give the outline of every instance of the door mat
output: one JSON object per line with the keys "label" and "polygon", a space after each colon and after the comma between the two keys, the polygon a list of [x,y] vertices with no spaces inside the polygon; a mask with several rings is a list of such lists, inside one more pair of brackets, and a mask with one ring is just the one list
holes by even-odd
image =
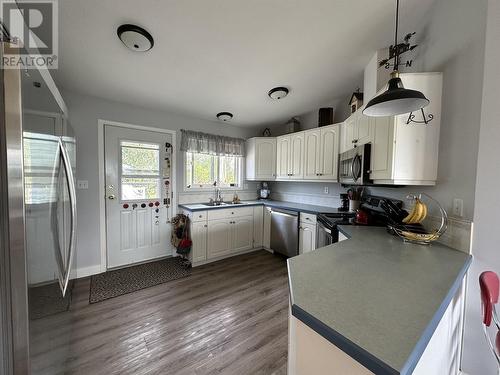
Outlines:
{"label": "door mat", "polygon": [[58,283],[53,283],[51,284],[33,287],[29,287],[28,291],[29,309],[29,318],[32,320],[43,318],[52,315],[63,312],[68,311],[71,303],[72,285],[71,281],[67,289],[65,297],[62,297],[61,291]]}
{"label": "door mat", "polygon": [[188,276],[191,274],[191,268],[184,267],[182,258],[178,257],[174,257],[161,260],[111,271],[92,276],[91,280],[89,302],[94,303],[137,291],[143,289]]}

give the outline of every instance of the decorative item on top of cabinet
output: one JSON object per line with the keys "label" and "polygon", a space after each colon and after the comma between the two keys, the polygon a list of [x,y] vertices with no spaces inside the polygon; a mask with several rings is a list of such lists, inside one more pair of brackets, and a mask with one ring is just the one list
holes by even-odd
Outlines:
{"label": "decorative item on top of cabinet", "polygon": [[349,103],[351,114],[355,113],[363,104],[363,93],[359,91],[361,90],[358,88],[356,92],[353,93],[349,102]]}
{"label": "decorative item on top of cabinet", "polygon": [[334,108],[330,107],[325,107],[327,108],[320,108],[318,112],[318,127],[326,126],[330,125],[334,123]]}
{"label": "decorative item on top of cabinet", "polygon": [[254,137],[256,138],[251,138],[246,141],[246,179],[248,180],[267,181],[274,180],[276,176],[276,138],[270,137]]}

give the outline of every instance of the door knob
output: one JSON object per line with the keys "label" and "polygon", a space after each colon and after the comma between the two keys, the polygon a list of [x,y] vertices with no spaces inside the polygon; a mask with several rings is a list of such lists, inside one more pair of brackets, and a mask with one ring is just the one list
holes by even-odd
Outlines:
{"label": "door knob", "polygon": [[117,197],[116,196],[112,194],[108,196],[108,199],[113,200]]}

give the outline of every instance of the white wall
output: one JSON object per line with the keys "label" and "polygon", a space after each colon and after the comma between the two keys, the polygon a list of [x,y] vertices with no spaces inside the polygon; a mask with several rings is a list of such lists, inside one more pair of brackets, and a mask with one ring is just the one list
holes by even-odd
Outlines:
{"label": "white wall", "polygon": [[[168,129],[177,131],[177,142],[180,143],[180,129],[187,129],[203,131],[208,133],[223,134],[229,136],[246,138],[254,134],[256,129],[241,128],[216,122],[205,121],[176,114],[143,108],[93,97],[86,96],[62,90],[62,94],[69,109],[71,124],[74,128],[77,139],[77,179],[89,181],[89,190],[78,190],[77,201],[78,214],[77,253],[77,269],[93,269],[100,264],[100,245],[99,240],[101,229],[99,223],[98,142],[98,129],[97,125],[99,119],[128,123],[145,126]],[[177,191],[182,192],[183,171],[182,166],[182,156],[177,154]],[[208,200],[208,193],[199,194],[200,200]],[[253,184],[249,184],[249,189],[255,192],[256,188]]]}
{"label": "white wall", "polygon": [[497,374],[496,363],[487,346],[481,330],[480,303],[478,281],[479,274],[486,270],[492,270],[500,274],[500,248],[498,234],[500,223],[500,202],[497,198],[500,184],[500,127],[499,123],[500,115],[500,74],[498,68],[500,64],[500,50],[498,46],[500,38],[500,2],[496,0],[489,0],[488,9],[484,74],[484,85],[482,95],[482,107],[475,198],[474,221],[474,231],[472,249],[474,261],[469,274],[467,298],[466,323],[463,360],[463,370],[470,375],[482,375]]}

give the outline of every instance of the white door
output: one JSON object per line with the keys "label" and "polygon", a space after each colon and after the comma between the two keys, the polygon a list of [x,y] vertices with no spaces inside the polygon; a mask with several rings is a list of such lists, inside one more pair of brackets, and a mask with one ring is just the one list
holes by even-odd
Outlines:
{"label": "white door", "polygon": [[264,207],[264,213],[263,234],[263,247],[267,249],[270,249],[270,240],[271,220],[271,208],[267,207]]}
{"label": "white door", "polygon": [[317,130],[307,131],[305,134],[305,141],[304,164],[304,179],[310,180],[319,178],[320,158],[320,131],[318,128]]}
{"label": "white door", "polygon": [[360,112],[357,119],[357,143],[356,141],[357,146],[369,143],[372,141],[372,121],[373,117],[369,117],[364,115]]}
{"label": "white door", "polygon": [[232,249],[232,236],[231,232],[232,228],[232,219],[220,219],[216,220],[209,220],[208,224],[207,258],[212,259],[218,257],[230,254]]}
{"label": "white door", "polygon": [[171,168],[175,164],[172,138],[172,134],[105,125],[106,223],[107,253],[107,268],[113,268],[172,255],[174,249],[170,242],[171,226],[173,189],[175,182],[175,177]]}
{"label": "white door", "polygon": [[327,127],[321,129],[321,149],[320,153],[321,157],[321,166],[320,179],[330,180],[337,181],[338,165],[339,144],[338,129],[338,125],[335,126]]}
{"label": "white door", "polygon": [[238,252],[253,249],[253,216],[245,216],[236,218],[231,221],[232,229],[232,252]]}
{"label": "white door", "polygon": [[315,250],[316,246],[316,226],[311,224],[301,224],[299,230],[299,254],[303,254]]}
{"label": "white door", "polygon": [[193,242],[192,249],[192,262],[197,263],[195,262],[205,261],[207,258],[207,231],[208,225],[204,222],[192,222],[191,227],[191,237]]}
{"label": "white door", "polygon": [[283,179],[288,179],[290,174],[289,169],[289,164],[288,157],[289,159],[290,137],[288,136],[284,137],[277,137],[277,146],[276,177]]}
{"label": "white door", "polygon": [[263,234],[264,208],[263,206],[256,206],[253,210],[253,240],[254,238],[253,245],[254,248],[259,248],[263,246]]}
{"label": "white door", "polygon": [[256,164],[255,169],[256,169],[255,173],[256,179],[267,180],[271,180],[275,178],[276,170],[276,139],[272,138],[267,139],[257,139],[255,144]]}
{"label": "white door", "polygon": [[303,170],[304,144],[304,133],[301,133],[290,136],[289,159],[289,169],[291,179],[303,179],[304,174]]}
{"label": "white door", "polygon": [[346,142],[345,146],[346,150],[349,150],[355,147],[355,141],[357,136],[356,132],[356,128],[357,114],[355,113],[350,116],[345,122],[345,124],[344,128],[346,133],[345,142]]}

